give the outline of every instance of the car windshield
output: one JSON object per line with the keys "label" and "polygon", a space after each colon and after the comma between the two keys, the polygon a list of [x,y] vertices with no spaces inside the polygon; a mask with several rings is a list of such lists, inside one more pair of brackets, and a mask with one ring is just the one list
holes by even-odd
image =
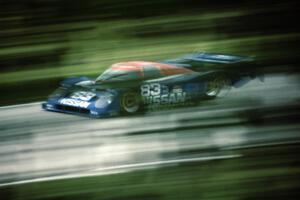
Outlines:
{"label": "car windshield", "polygon": [[96,80],[96,82],[104,82],[127,81],[135,81],[137,80],[159,78],[159,77],[176,75],[179,74],[189,73],[194,72],[186,68],[169,65],[159,63],[155,63],[140,61],[141,62],[135,61],[137,62],[118,63],[113,65],[108,69],[101,74]]}
{"label": "car windshield", "polygon": [[141,78],[138,71],[134,70],[119,70],[110,68],[103,72],[96,80],[96,82],[109,81],[119,81],[134,80],[139,79]]}

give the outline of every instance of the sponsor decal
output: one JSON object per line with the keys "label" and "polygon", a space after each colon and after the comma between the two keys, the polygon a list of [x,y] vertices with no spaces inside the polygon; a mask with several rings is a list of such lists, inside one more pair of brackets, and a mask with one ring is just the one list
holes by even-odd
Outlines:
{"label": "sponsor decal", "polygon": [[50,110],[54,110],[54,106],[50,104],[47,103],[46,105],[46,109]]}
{"label": "sponsor decal", "polygon": [[175,104],[184,103],[186,100],[186,94],[183,90],[181,86],[174,86],[171,92],[169,92],[169,88],[167,86],[161,85],[158,83],[152,83],[150,84],[145,84],[141,86],[141,94],[143,98],[144,103],[148,104],[157,105]]}
{"label": "sponsor decal", "polygon": [[74,106],[72,107],[87,108],[90,104],[91,103],[84,101],[78,100],[76,99],[65,98],[60,100],[59,99],[59,103],[63,105]]}
{"label": "sponsor decal", "polygon": [[150,104],[159,104],[163,105],[168,104],[173,104],[184,103],[186,99],[186,93],[169,93],[171,94],[167,94],[155,96],[151,96],[145,97],[143,98],[145,103]]}
{"label": "sponsor decal", "polygon": [[172,92],[175,93],[183,93],[183,90],[181,86],[176,85],[176,86],[173,87]]}
{"label": "sponsor decal", "polygon": [[99,113],[95,111],[92,111],[91,109],[90,114],[94,115],[98,115]]}
{"label": "sponsor decal", "polygon": [[96,96],[96,94],[91,92],[81,91],[76,91],[78,92],[74,92],[70,97],[70,98],[75,99],[81,100],[84,101],[88,101],[92,99],[92,98]]}

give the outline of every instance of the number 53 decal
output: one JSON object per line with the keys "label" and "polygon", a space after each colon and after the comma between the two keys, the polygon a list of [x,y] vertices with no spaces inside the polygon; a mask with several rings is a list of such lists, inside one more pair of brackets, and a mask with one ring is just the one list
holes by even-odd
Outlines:
{"label": "number 53 decal", "polygon": [[169,92],[169,90],[167,86],[159,84],[160,83],[153,83],[149,84],[145,84],[141,86],[141,96],[147,97],[152,96],[159,96],[163,94],[168,94]]}
{"label": "number 53 decal", "polygon": [[84,101],[88,101],[94,97],[95,95],[95,94],[91,92],[79,91],[80,92],[75,92],[70,96],[71,98],[80,100]]}
{"label": "number 53 decal", "polygon": [[141,95],[144,96],[156,96],[161,94],[161,88],[160,84],[156,83],[151,83],[153,84],[146,84],[141,86]]}

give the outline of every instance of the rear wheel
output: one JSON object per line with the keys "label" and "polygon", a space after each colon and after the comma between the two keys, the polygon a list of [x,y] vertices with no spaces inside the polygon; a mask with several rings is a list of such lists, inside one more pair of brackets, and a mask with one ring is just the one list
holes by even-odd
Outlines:
{"label": "rear wheel", "polygon": [[230,79],[229,79],[225,76],[219,75],[217,75],[211,79],[207,82],[205,95],[209,98],[213,98],[224,95],[225,94],[229,91],[231,87],[231,83]]}
{"label": "rear wheel", "polygon": [[125,92],[122,96],[121,101],[121,108],[124,113],[129,114],[133,114],[138,112],[140,108],[141,104],[140,98],[138,94],[136,92],[130,91],[129,92]]}

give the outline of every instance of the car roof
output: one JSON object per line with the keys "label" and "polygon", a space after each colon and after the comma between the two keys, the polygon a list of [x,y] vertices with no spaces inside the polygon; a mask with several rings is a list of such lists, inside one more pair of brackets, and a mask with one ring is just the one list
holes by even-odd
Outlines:
{"label": "car roof", "polygon": [[174,65],[162,63],[147,61],[127,61],[129,62],[124,62],[116,63],[111,66],[111,69],[115,70],[134,71],[138,71],[143,72],[148,66],[149,68],[153,67],[157,69],[164,75],[172,75],[176,70],[176,74],[192,72],[192,70],[183,67],[179,67]]}

